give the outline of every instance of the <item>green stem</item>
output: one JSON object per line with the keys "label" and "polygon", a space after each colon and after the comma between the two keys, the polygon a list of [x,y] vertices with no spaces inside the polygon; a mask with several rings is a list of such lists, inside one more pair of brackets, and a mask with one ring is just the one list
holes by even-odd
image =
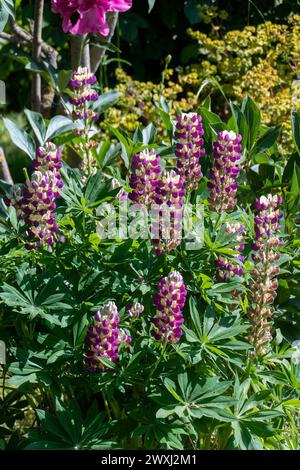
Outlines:
{"label": "green stem", "polygon": [[103,400],[105,407],[109,420],[110,421],[112,421],[112,417],[108,402],[105,394],[104,391],[101,392]]}
{"label": "green stem", "polygon": [[161,353],[159,358],[156,362],[154,366],[151,371],[150,376],[149,374],[148,380],[150,380],[150,379],[153,375],[159,365],[161,361],[164,356],[165,350],[166,352],[167,345],[168,343],[166,339],[161,350]]}
{"label": "green stem", "polygon": [[25,176],[25,181],[27,181],[25,182],[30,181],[30,179],[28,173],[27,168],[24,167],[23,170],[23,172]]}

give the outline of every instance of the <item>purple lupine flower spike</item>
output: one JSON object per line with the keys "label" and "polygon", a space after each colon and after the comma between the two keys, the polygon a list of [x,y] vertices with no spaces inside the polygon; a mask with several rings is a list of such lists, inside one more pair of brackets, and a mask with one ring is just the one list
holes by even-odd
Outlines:
{"label": "purple lupine flower spike", "polygon": [[239,252],[233,256],[239,263],[233,261],[224,256],[220,255],[217,258],[215,263],[217,267],[217,271],[216,276],[217,280],[222,281],[229,279],[235,275],[243,276],[244,270],[243,264],[244,262],[244,257],[242,253],[245,247],[244,242],[244,235],[245,227],[239,223],[227,223],[226,226],[225,235],[234,234],[234,242],[236,243],[233,249]]}
{"label": "purple lupine flower spike", "polygon": [[176,142],[175,154],[177,158],[177,172],[185,179],[185,188],[192,190],[197,189],[199,181],[201,180],[202,176],[201,166],[199,162],[201,156],[205,155],[205,150],[203,149],[204,141],[203,137],[204,133],[201,116],[195,113],[183,114],[177,116],[175,136],[177,143]]}
{"label": "purple lupine flower spike", "polygon": [[209,204],[211,210],[218,212],[222,211],[229,212],[233,211],[237,203],[236,196],[238,185],[236,180],[241,170],[241,166],[239,164],[241,157],[242,147],[241,143],[242,139],[242,135],[238,135],[233,131],[225,131],[227,130],[218,133],[217,141],[213,142],[214,166],[210,174],[210,180],[208,183],[208,188],[210,189]]}
{"label": "purple lupine flower spike", "polygon": [[283,212],[278,208],[282,203],[282,197],[269,195],[267,197],[261,196],[255,203],[257,214],[254,219],[255,240],[252,246],[253,252],[252,257],[255,264],[252,275],[253,280],[250,286],[251,295],[250,300],[250,307],[248,311],[248,315],[251,323],[251,328],[249,332],[248,340],[254,347],[255,355],[264,354],[268,352],[270,348],[271,333],[272,327],[272,318],[274,314],[274,307],[272,306],[277,294],[278,281],[276,277],[279,273],[278,261],[280,258],[280,253],[276,250],[282,243],[277,235],[280,230],[280,220],[283,216]]}
{"label": "purple lupine flower spike", "polygon": [[155,149],[146,149],[133,156],[129,185],[132,191],[129,195],[129,199],[134,202],[139,204],[148,206],[154,202],[156,193],[156,189],[161,172],[161,168],[159,164],[160,158],[156,153]]}
{"label": "purple lupine flower spike", "polygon": [[70,97],[69,102],[73,105],[73,109],[72,116],[75,121],[82,120],[89,121],[89,123],[95,122],[99,119],[99,115],[87,106],[89,103],[97,101],[99,97],[98,93],[90,86],[94,85],[97,81],[95,74],[90,73],[87,67],[79,67],[73,74],[69,82],[69,86],[73,92],[72,96]]}
{"label": "purple lupine flower spike", "polygon": [[122,342],[128,344],[132,341],[130,337],[118,327],[120,320],[119,314],[115,302],[108,302],[102,309],[95,314],[93,324],[88,329],[85,342],[87,346],[87,349],[85,355],[85,362],[88,367],[88,371],[92,373],[97,372],[103,372],[110,369],[105,366],[101,361],[102,358],[115,362],[119,359],[119,349]]}
{"label": "purple lupine flower spike", "polygon": [[154,220],[151,226],[151,236],[155,254],[159,255],[163,253],[168,253],[179,245],[181,241],[182,224],[184,196],[185,196],[184,179],[172,169],[170,172],[164,171],[156,186],[155,206],[153,206],[152,213]]}
{"label": "purple lupine flower spike", "polygon": [[182,335],[182,329],[181,327],[184,322],[182,311],[186,300],[186,290],[182,276],[178,272],[174,271],[164,278],[157,284],[157,292],[154,297],[153,302],[156,308],[156,315],[151,320],[153,328],[151,333],[154,338],[164,344],[169,342],[173,344],[178,343]]}
{"label": "purple lupine flower spike", "polygon": [[36,158],[33,162],[33,167],[35,170],[25,185],[19,186],[13,192],[12,196],[6,200],[7,205],[13,205],[16,209],[18,218],[24,221],[27,227],[26,235],[30,239],[24,246],[29,250],[40,247],[45,244],[49,246],[53,245],[58,230],[58,226],[55,220],[56,199],[60,197],[60,191],[63,186],[63,182],[59,170],[61,167],[61,153],[54,144],[48,143],[44,147],[40,147],[37,151]]}

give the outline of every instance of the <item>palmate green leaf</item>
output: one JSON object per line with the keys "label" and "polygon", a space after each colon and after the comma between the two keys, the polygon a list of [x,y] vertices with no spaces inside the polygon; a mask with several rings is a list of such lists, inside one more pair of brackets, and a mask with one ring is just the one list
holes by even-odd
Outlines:
{"label": "palmate green leaf", "polygon": [[262,450],[262,446],[261,444],[255,436],[251,433],[247,427],[237,421],[232,422],[232,427],[234,431],[234,437],[235,443],[238,448],[242,450]]}
{"label": "palmate green leaf", "polygon": [[65,443],[72,445],[73,441],[70,437],[67,431],[68,429],[68,423],[61,424],[60,420],[57,417],[57,415],[54,415],[50,412],[38,409],[37,412],[37,416],[42,425],[44,429],[50,433],[53,437],[61,439]]}
{"label": "palmate green leaf", "polygon": [[175,414],[179,417],[190,415],[196,418],[201,418],[205,416],[220,420],[229,422],[235,419],[228,407],[235,403],[235,399],[224,395],[230,386],[232,382],[219,382],[218,378],[214,377],[204,380],[200,380],[195,376],[183,372],[178,375],[177,379],[179,386],[179,390],[174,381],[168,378],[164,379],[164,384],[174,400],[176,401],[165,405],[157,411],[156,416],[161,419],[166,418],[171,415]]}
{"label": "palmate green leaf", "polygon": [[79,321],[73,327],[73,341],[74,347],[76,347],[80,344],[81,344],[85,336],[86,332],[86,328],[88,324],[87,314],[83,314],[85,315],[82,315]]}
{"label": "palmate green leaf", "polygon": [[195,332],[189,329],[184,325],[182,325],[182,329],[185,334],[186,337],[189,342],[194,343],[200,342],[199,339],[199,338]]}
{"label": "palmate green leaf", "polygon": [[16,306],[23,307],[27,307],[29,304],[30,306],[29,301],[30,299],[18,291],[15,287],[11,286],[6,283],[5,282],[2,286],[2,291],[0,294],[0,298],[3,300],[6,305],[14,307]]}
{"label": "palmate green leaf", "polygon": [[212,377],[205,380],[200,381],[200,383],[195,386],[189,397],[190,400],[196,403],[203,403],[203,401],[216,396],[217,395],[222,395],[230,387],[231,383],[230,381],[219,382],[218,377]]}
{"label": "palmate green leaf", "polygon": [[[270,390],[263,390],[261,391],[256,393],[250,396],[244,403],[240,403],[239,413],[239,417],[246,413],[250,410],[253,409],[263,402],[270,396],[271,392]],[[244,396],[243,399],[245,398]]]}
{"label": "palmate green leaf", "polygon": [[226,422],[231,422],[235,418],[230,413],[225,410],[221,408],[214,408],[212,404],[211,406],[208,407],[200,406],[199,409],[192,409],[191,408],[190,413],[192,417],[200,419],[204,417],[204,416],[210,418],[215,419],[219,421]]}
{"label": "palmate green leaf", "polygon": [[36,429],[31,430],[28,435],[31,442],[26,449],[39,449],[56,448],[56,443],[60,443],[59,449],[95,449],[112,448],[117,448],[116,442],[108,441],[101,438],[108,432],[108,425],[103,421],[103,416],[95,405],[92,405],[94,412],[91,416],[91,409],[88,410],[87,417],[83,418],[81,410],[77,401],[74,399],[66,404],[56,399],[56,410],[54,413],[38,409],[37,414],[40,424],[44,432],[37,431]]}
{"label": "palmate green leaf", "polygon": [[42,360],[34,356],[34,351],[28,351],[24,352],[17,350],[17,359],[20,361],[11,363],[8,368],[9,374],[13,375],[8,379],[8,384],[12,386],[18,387],[24,384],[29,383],[43,383],[46,385],[50,385],[52,381],[48,374],[45,371],[45,361]]}
{"label": "palmate green leaf", "polygon": [[249,326],[242,324],[237,323],[232,325],[234,318],[233,316],[231,319],[225,319],[223,320],[223,324],[222,326],[221,322],[218,324],[213,326],[208,335],[208,341],[218,341],[233,337],[238,335],[246,331],[246,330]]}
{"label": "palmate green leaf", "polygon": [[61,171],[65,181],[65,184],[61,196],[67,203],[67,207],[69,211],[73,210],[73,211],[81,213],[83,209],[82,203],[83,195],[82,188],[81,190],[80,184],[75,176],[74,172],[70,172]]}
{"label": "palmate green leaf", "polygon": [[177,401],[183,404],[185,404],[185,402],[177,393],[175,389],[175,385],[174,382],[169,379],[166,378],[164,381],[164,384],[167,389]]}
{"label": "palmate green leaf", "polygon": [[174,414],[175,413],[176,405],[174,404],[169,404],[171,405],[167,405],[163,408],[160,408],[156,413],[156,415],[155,415],[157,419],[164,419]]}
{"label": "palmate green leaf", "polygon": [[242,426],[248,429],[249,431],[250,432],[259,437],[265,438],[270,437],[276,434],[276,429],[269,423],[262,422],[258,422],[258,421],[254,422],[250,419],[251,420],[245,420],[245,418],[242,422]]}
{"label": "palmate green leaf", "polygon": [[102,171],[99,171],[95,174],[90,176],[87,182],[84,194],[85,199],[88,207],[92,207],[96,204],[99,204],[110,197],[110,193],[111,183],[111,179],[107,179],[105,182],[101,182]]}
{"label": "palmate green leaf", "polygon": [[22,375],[28,375],[32,374],[36,372],[40,372],[43,370],[43,366],[29,359],[29,360],[26,361],[26,363],[19,362],[15,362],[10,364],[8,369],[11,374]]}
{"label": "palmate green leaf", "polygon": [[31,373],[33,374],[21,375],[15,375],[7,380],[7,384],[14,387],[19,387],[24,384],[29,383],[35,383],[40,382],[36,373]]}
{"label": "palmate green leaf", "polygon": [[4,283],[1,287],[0,298],[7,306],[14,307],[14,311],[17,311],[24,315],[28,315],[30,320],[38,316],[49,322],[64,327],[68,325],[68,315],[65,313],[73,308],[69,303],[61,301],[67,299],[67,293],[61,291],[62,279],[58,276],[48,279],[38,279],[34,273],[31,274],[21,269],[16,273],[16,277],[18,284],[18,288]]}
{"label": "palmate green leaf", "polygon": [[275,126],[268,129],[256,142],[254,146],[251,151],[251,154],[252,158],[256,155],[264,152],[269,149],[275,144],[280,132],[280,126]]}

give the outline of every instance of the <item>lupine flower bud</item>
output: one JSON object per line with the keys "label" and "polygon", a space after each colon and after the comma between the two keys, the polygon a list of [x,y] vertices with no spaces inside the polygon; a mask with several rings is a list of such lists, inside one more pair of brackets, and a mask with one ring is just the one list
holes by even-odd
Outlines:
{"label": "lupine flower bud", "polygon": [[192,190],[198,188],[198,183],[202,177],[201,167],[199,161],[200,157],[205,154],[205,150],[202,148],[204,143],[203,135],[204,133],[201,116],[194,113],[183,114],[176,117],[177,118],[175,137],[177,141],[176,145],[175,154],[177,158],[177,171],[185,181],[185,187]]}
{"label": "lupine flower bud", "polygon": [[251,294],[248,314],[251,324],[251,329],[249,333],[248,339],[255,349],[255,355],[267,353],[270,348],[272,321],[274,310],[272,305],[276,297],[276,291],[279,283],[275,277],[279,274],[279,268],[275,263],[279,260],[280,255],[275,249],[282,244],[277,235],[280,229],[279,219],[284,215],[279,209],[282,200],[282,196],[276,196],[268,195],[267,197],[263,196],[256,201],[257,214],[254,219],[255,239],[252,248],[254,251],[252,257],[255,264],[252,275],[253,281],[250,286]]}
{"label": "lupine flower bud", "polygon": [[79,67],[76,72],[74,70],[72,77],[69,82],[69,87],[72,89],[73,93],[72,97],[69,98],[70,103],[74,106],[72,115],[74,120],[83,120],[91,123],[96,121],[99,119],[99,115],[92,110],[87,107],[88,103],[97,101],[99,97],[98,93],[90,87],[97,82],[96,76],[88,71],[88,67]]}
{"label": "lupine flower bud", "polygon": [[183,208],[183,199],[185,194],[184,183],[184,179],[172,169],[169,173],[166,171],[162,173],[161,178],[156,185],[155,206],[153,206],[152,214],[155,218],[151,225],[152,241],[154,247],[154,251],[157,256],[165,252],[169,252],[180,244],[181,239]]}
{"label": "lupine flower bud", "polygon": [[154,297],[153,301],[156,308],[156,315],[151,320],[153,327],[151,334],[157,340],[165,344],[169,342],[175,344],[179,341],[182,335],[182,331],[181,327],[184,322],[182,311],[186,300],[186,290],[182,276],[178,272],[174,271],[160,281],[157,286],[157,292]]}
{"label": "lupine flower bud", "polygon": [[142,314],[144,310],[144,306],[141,304],[137,302],[133,304],[128,306],[127,311],[130,317],[138,317]]}
{"label": "lupine flower bud", "polygon": [[241,263],[236,263],[232,260],[224,256],[219,255],[216,261],[217,271],[216,276],[217,280],[222,281],[230,278],[235,275],[243,276],[244,270],[243,266],[244,258],[241,253],[243,252],[245,247],[244,242],[244,238],[243,234],[245,230],[245,227],[239,223],[227,223],[226,226],[225,235],[234,234],[234,242],[237,244],[232,248],[239,253],[232,256]]}
{"label": "lupine flower bud", "polygon": [[129,199],[136,203],[148,206],[154,202],[158,180],[159,176],[161,172],[161,168],[159,164],[160,158],[154,149],[150,150],[146,149],[135,155],[134,155],[133,159],[129,184],[132,190],[132,191],[129,195]]}
{"label": "lupine flower bud", "polygon": [[122,188],[120,183],[116,178],[112,178],[110,188],[111,192],[112,191],[118,188],[120,188],[120,190],[115,197],[115,199],[119,201],[119,203],[123,204],[127,203],[128,197],[128,193]]}
{"label": "lupine flower bud", "polygon": [[119,359],[119,348],[122,341],[128,344],[132,341],[126,334],[126,333],[119,329],[118,326],[120,319],[117,308],[114,302],[108,302],[102,309],[95,314],[94,321],[92,325],[88,329],[85,342],[87,346],[85,357],[85,362],[88,367],[89,372],[103,372],[106,370],[110,370],[101,361],[102,358],[115,362]]}
{"label": "lupine flower bud", "polygon": [[210,174],[210,180],[208,183],[208,187],[210,190],[210,195],[209,199],[210,209],[217,212],[224,211],[229,212],[233,211],[237,203],[236,196],[238,185],[236,181],[241,169],[239,162],[241,155],[242,147],[241,145],[242,135],[237,135],[234,131],[226,131],[219,132],[217,140],[213,144],[213,150],[215,162]]}

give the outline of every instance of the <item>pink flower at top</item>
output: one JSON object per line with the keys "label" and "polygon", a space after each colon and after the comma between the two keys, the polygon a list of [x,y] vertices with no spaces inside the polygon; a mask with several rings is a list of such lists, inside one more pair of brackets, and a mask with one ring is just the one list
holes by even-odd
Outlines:
{"label": "pink flower at top", "polygon": [[99,33],[104,36],[109,35],[109,28],[106,17],[106,14],[110,12],[124,12],[128,10],[132,7],[132,0],[51,0],[52,6],[52,11],[61,15],[63,19],[63,30],[65,33],[69,32],[73,34]]}

